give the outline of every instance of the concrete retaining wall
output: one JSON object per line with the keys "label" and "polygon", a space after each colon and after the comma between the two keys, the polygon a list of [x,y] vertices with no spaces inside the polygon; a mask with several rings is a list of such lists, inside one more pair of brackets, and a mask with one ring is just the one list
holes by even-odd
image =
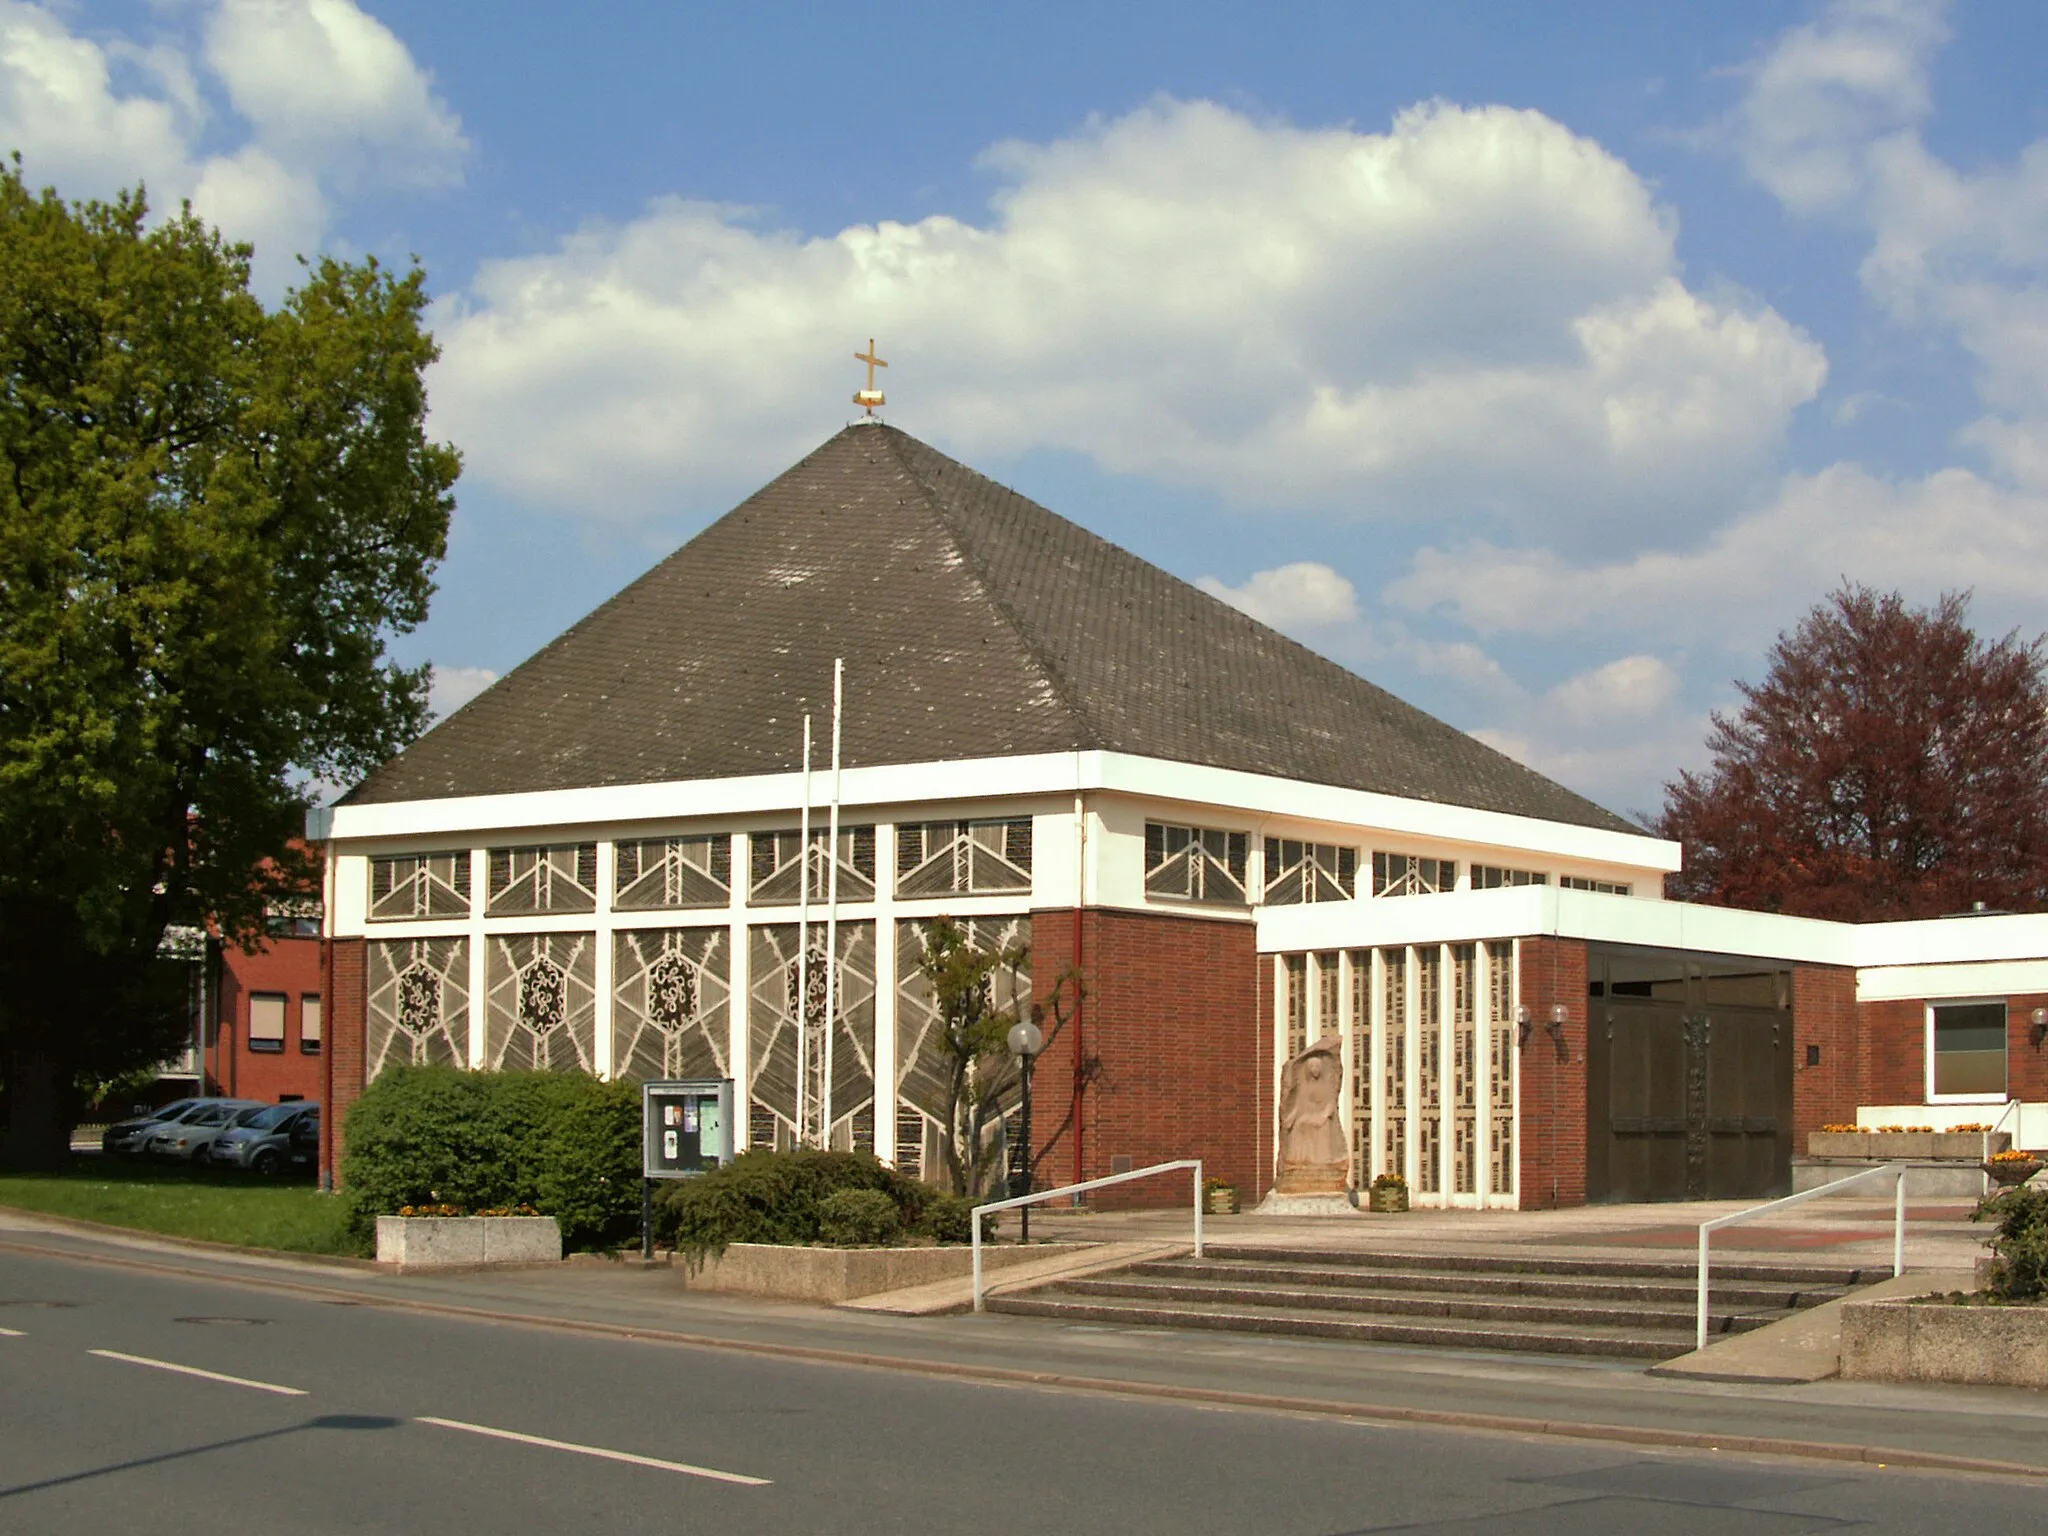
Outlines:
{"label": "concrete retaining wall", "polygon": [[[892,1248],[836,1248],[737,1243],[693,1267],[685,1267],[686,1285],[693,1290],[736,1292],[772,1298],[827,1303],[969,1276],[972,1269],[972,1251],[968,1246]],[[984,1248],[984,1272],[993,1273],[1014,1264],[1086,1249],[1090,1244],[1072,1243]]]}
{"label": "concrete retaining wall", "polygon": [[1842,1378],[1898,1382],[1927,1381],[2048,1388],[2048,1306],[1972,1306],[1897,1300],[1849,1301],[1842,1306]]}
{"label": "concrete retaining wall", "polygon": [[556,1262],[563,1258],[560,1228],[553,1217],[412,1217],[380,1216],[377,1221],[377,1261],[408,1269]]}

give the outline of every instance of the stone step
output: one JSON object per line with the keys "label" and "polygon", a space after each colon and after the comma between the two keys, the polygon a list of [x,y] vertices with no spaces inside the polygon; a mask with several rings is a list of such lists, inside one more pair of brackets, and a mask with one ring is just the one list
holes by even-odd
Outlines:
{"label": "stone step", "polygon": [[[1168,1280],[1112,1275],[1067,1281],[1056,1289],[1060,1295],[1115,1298],[1170,1304],[1211,1304],[1296,1311],[1360,1313],[1388,1317],[1430,1317],[1508,1323],[1539,1323],[1574,1329],[1585,1326],[1681,1333],[1695,1326],[1696,1314],[1693,1305],[1598,1305],[1590,1303],[1500,1299],[1453,1292],[1426,1294],[1364,1290],[1353,1288],[1293,1288],[1276,1285],[1234,1285],[1211,1282],[1184,1283]],[[1748,1331],[1782,1319],[1792,1309],[1780,1307],[1764,1311],[1738,1311],[1724,1307],[1710,1312],[1709,1329],[1715,1335]]]}
{"label": "stone step", "polygon": [[989,1298],[988,1310],[1059,1320],[1129,1326],[1157,1326],[1469,1349],[1662,1360],[1687,1352],[1693,1345],[1692,1330],[1590,1325],[1562,1327],[1523,1322],[1350,1316],[1278,1306],[1189,1301],[1170,1303],[1070,1294],[1060,1289]]}
{"label": "stone step", "polygon": [[[1210,1241],[1205,1247],[1208,1259],[1311,1264],[1328,1268],[1406,1269],[1458,1273],[1517,1274],[1658,1279],[1695,1279],[1698,1259],[1691,1253],[1668,1260],[1545,1254],[1435,1254],[1283,1247]],[[1890,1265],[1863,1267],[1810,1264],[1764,1263],[1736,1260],[1717,1250],[1712,1268],[1714,1279],[1803,1286],[1845,1288],[1891,1277]]]}
{"label": "stone step", "polygon": [[[1138,1263],[1123,1273],[1166,1280],[1215,1282],[1237,1286],[1269,1285],[1300,1288],[1367,1289],[1377,1293],[1411,1291],[1438,1294],[1452,1290],[1474,1296],[1521,1297],[1692,1306],[1696,1293],[1693,1276],[1680,1280],[1574,1274],[1461,1272],[1375,1267],[1368,1264],[1337,1266],[1230,1260],[1179,1258]],[[1832,1284],[1810,1285],[1728,1281],[1718,1267],[1713,1273],[1713,1302],[1729,1308],[1790,1310],[1840,1298],[1848,1288]]]}

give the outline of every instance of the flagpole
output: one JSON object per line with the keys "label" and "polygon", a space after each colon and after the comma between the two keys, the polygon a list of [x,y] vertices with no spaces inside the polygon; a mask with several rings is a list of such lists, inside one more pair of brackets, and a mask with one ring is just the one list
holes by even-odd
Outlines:
{"label": "flagpole", "polygon": [[798,996],[796,1006],[796,1139],[799,1147],[808,1141],[807,1081],[809,1062],[808,978],[809,970],[808,932],[811,852],[810,839],[812,731],[810,714],[805,714],[803,732],[802,805],[800,815],[798,974]]}
{"label": "flagpole", "polygon": [[821,1107],[821,1146],[829,1146],[833,1120],[833,1074],[836,1026],[838,1010],[836,933],[839,865],[838,853],[841,805],[841,726],[843,703],[843,658],[835,658],[832,740],[832,781],[828,839],[827,944],[825,978],[826,1006],[820,1097]]}

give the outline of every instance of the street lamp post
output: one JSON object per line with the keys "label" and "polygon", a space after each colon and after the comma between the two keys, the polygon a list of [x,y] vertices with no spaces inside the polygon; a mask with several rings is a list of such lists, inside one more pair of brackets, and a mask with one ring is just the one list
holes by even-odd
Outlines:
{"label": "street lamp post", "polygon": [[[1008,1041],[1011,1052],[1019,1061],[1021,1074],[1020,1137],[1022,1144],[1021,1172],[1012,1183],[1012,1197],[1031,1195],[1033,1182],[1031,1116],[1034,1059],[1043,1047],[1043,1032],[1035,1021],[1027,1019],[1018,1022],[1009,1030]],[[1029,1243],[1029,1204],[1019,1207],[1020,1241]]]}

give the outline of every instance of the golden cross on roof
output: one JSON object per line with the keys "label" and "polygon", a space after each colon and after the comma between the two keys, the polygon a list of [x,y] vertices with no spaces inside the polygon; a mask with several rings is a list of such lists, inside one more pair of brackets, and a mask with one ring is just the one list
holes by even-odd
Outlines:
{"label": "golden cross on roof", "polygon": [[876,367],[888,367],[887,363],[876,355],[874,338],[870,338],[866,352],[854,354],[856,360],[867,363],[867,378],[866,387],[856,392],[852,403],[862,406],[868,415],[872,416],[875,408],[886,403],[884,393],[876,388],[875,371]]}

